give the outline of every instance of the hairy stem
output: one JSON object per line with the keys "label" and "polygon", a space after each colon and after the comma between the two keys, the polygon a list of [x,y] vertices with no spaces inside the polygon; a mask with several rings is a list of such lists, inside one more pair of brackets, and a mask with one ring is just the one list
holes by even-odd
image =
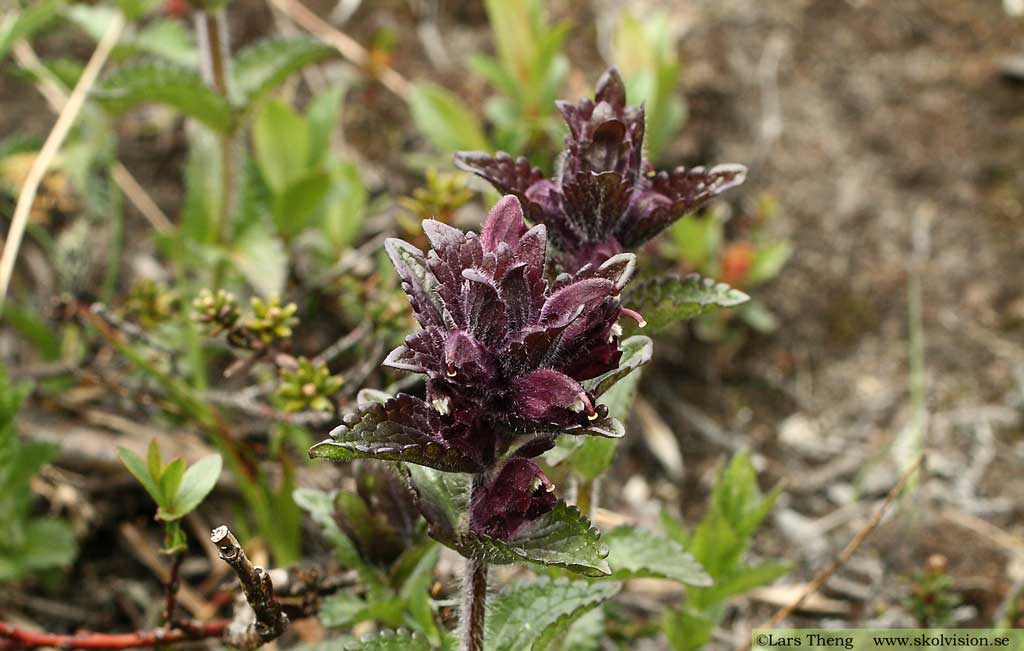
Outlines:
{"label": "hairy stem", "polygon": [[[460,651],[482,651],[484,647],[484,628],[486,612],[488,565],[484,559],[467,557],[465,560],[462,596],[462,606],[460,610]],[[477,474],[474,479],[470,501],[470,512],[482,493],[488,479],[487,474]]]}
{"label": "hairy stem", "polygon": [[488,568],[486,561],[481,559],[467,558],[465,564],[463,586],[463,598],[461,614],[460,638],[461,636],[460,651],[483,651],[484,627],[486,611]]}

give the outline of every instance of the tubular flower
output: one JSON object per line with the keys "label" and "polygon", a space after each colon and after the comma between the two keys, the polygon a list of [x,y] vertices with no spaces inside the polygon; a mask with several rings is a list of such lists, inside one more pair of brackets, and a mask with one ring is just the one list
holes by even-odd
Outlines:
{"label": "tubular flower", "polygon": [[584,99],[577,104],[561,101],[556,103],[569,127],[559,174],[547,180],[539,168],[532,168],[524,157],[515,158],[502,151],[493,156],[480,152],[458,152],[455,157],[457,167],[487,179],[499,192],[516,196],[522,202],[528,218],[549,228],[563,267],[570,270],[601,262],[625,250],[635,249],[686,214],[692,212],[714,197],[744,181],[747,168],[737,164],[720,164],[710,169],[677,167],[670,172],[655,172],[643,155],[644,107],[627,106],[625,87],[617,70],[613,66],[598,81],[594,100]]}
{"label": "tubular flower", "polygon": [[560,433],[621,437],[622,427],[596,398],[627,371],[621,368],[617,320],[636,314],[620,306],[620,292],[634,271],[634,255],[621,253],[596,266],[586,266],[573,275],[561,274],[550,284],[545,278],[546,225],[527,229],[519,199],[507,195],[491,211],[479,236],[429,219],[422,224],[432,248],[426,254],[404,241],[392,239],[385,244],[421,328],[391,353],[383,363],[394,368],[427,376],[425,400],[405,394],[363,407],[332,432],[332,438],[314,447],[312,454],[334,458],[372,457],[409,462],[451,472],[485,473],[488,478],[471,514],[471,527],[493,537],[507,536],[554,505],[550,482],[528,458],[546,452]]}

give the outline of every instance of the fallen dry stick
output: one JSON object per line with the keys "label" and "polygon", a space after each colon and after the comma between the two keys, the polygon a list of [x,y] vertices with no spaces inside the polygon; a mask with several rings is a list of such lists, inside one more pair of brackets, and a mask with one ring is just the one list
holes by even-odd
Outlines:
{"label": "fallen dry stick", "polygon": [[[269,0],[270,4],[301,27],[337,50],[343,57],[353,64],[364,69],[370,67],[370,57],[366,49],[351,37],[336,29],[296,0]],[[410,82],[398,72],[388,66],[378,65],[373,68],[377,78],[386,88],[403,100],[408,100],[412,88]]]}
{"label": "fallen dry stick", "polygon": [[[818,573],[797,598],[789,604],[778,610],[767,622],[755,628],[762,629],[774,628],[795,610],[812,594],[816,593],[834,573],[846,563],[878,526],[892,502],[900,495],[910,480],[921,467],[924,460],[923,454],[917,458],[904,472],[898,481],[888,493],[869,521],[849,542],[831,564]],[[738,651],[749,651],[753,640],[748,640]]]}
{"label": "fallen dry stick", "polygon": [[0,622],[0,649],[32,649],[44,647],[55,647],[61,649],[83,649],[91,651],[115,651],[136,648],[161,646],[181,642],[221,637],[230,623],[223,619],[202,623],[193,623],[179,627],[163,628],[150,630],[111,634],[84,632],[68,635],[34,632],[16,628]]}
{"label": "fallen dry stick", "polygon": [[287,628],[289,621],[281,606],[274,597],[273,586],[268,572],[264,569],[253,565],[236,539],[227,527],[222,525],[214,529],[211,533],[210,539],[217,546],[220,558],[230,565],[238,577],[251,613],[244,610],[240,612],[236,609],[236,616],[224,634],[224,642],[243,650],[254,649],[280,636]]}

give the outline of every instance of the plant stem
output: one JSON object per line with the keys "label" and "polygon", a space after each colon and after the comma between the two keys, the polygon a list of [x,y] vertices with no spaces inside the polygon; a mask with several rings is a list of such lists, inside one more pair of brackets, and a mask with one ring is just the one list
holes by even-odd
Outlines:
{"label": "plant stem", "polygon": [[179,570],[185,554],[178,553],[173,556],[168,578],[165,588],[165,607],[163,615],[164,624],[167,626],[172,626],[175,618],[176,600],[177,593],[179,586]]}
{"label": "plant stem", "polygon": [[483,651],[487,590],[488,568],[486,561],[481,559],[467,558],[464,571],[463,592],[460,633],[461,638],[460,651]]}
{"label": "plant stem", "polygon": [[[198,33],[204,75],[209,86],[224,98],[230,100],[229,73],[230,51],[226,16],[224,8],[220,8],[212,12],[198,12],[196,28]],[[219,133],[221,168],[221,204],[218,218],[213,225],[213,245],[219,245],[225,239],[234,203],[234,184],[235,180],[234,159],[234,139],[231,133]],[[226,267],[222,261],[215,268],[214,287],[219,287]]]}
{"label": "plant stem", "polygon": [[[486,610],[488,571],[487,562],[480,558],[467,557],[465,561],[463,581],[462,602],[460,613],[460,651],[482,651],[484,647],[484,629]],[[470,510],[487,482],[487,474],[477,474],[474,479],[470,503]]]}

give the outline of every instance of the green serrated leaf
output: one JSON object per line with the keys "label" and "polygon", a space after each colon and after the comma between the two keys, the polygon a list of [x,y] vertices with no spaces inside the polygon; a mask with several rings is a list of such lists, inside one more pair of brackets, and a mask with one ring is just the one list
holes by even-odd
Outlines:
{"label": "green serrated leaf", "polygon": [[612,569],[612,577],[619,579],[642,577],[650,577],[670,579],[685,585],[700,586],[711,586],[712,580],[699,563],[675,541],[631,526],[620,526],[605,534],[603,539],[609,550],[608,562]]}
{"label": "green serrated leaf", "polygon": [[409,100],[412,115],[417,127],[437,149],[445,153],[461,150],[482,150],[489,151],[490,147],[478,119],[464,103],[455,95],[441,86],[428,82],[421,82],[414,85]]}
{"label": "green serrated leaf", "polygon": [[196,69],[198,65],[197,49],[192,34],[181,21],[169,19],[159,19],[152,22],[140,31],[131,41],[132,46],[140,51],[158,56],[174,64],[191,69]]}
{"label": "green serrated leaf", "polygon": [[558,638],[556,645],[547,645],[542,648],[538,647],[535,651],[586,651],[599,651],[605,631],[605,614],[603,608],[593,608],[581,616],[569,625],[567,631]]}
{"label": "green serrated leaf", "polygon": [[250,105],[254,99],[282,83],[294,73],[306,66],[332,55],[336,50],[321,41],[310,37],[267,38],[239,51],[235,57],[232,72],[235,90],[242,96],[245,107]]}
{"label": "green serrated leaf", "polygon": [[310,457],[341,461],[346,461],[358,458],[370,458],[392,461],[399,461],[427,466],[448,472],[478,472],[482,470],[480,464],[462,453],[454,447],[448,446],[418,428],[419,424],[415,422],[418,399],[402,394],[383,404],[374,403],[346,417],[346,423],[331,432],[330,438],[313,446],[309,451]]}
{"label": "green serrated leaf", "polygon": [[226,99],[208,87],[196,72],[182,67],[166,63],[150,62],[122,68],[101,83],[93,92],[94,98],[113,112],[120,113],[143,103],[153,102],[163,104],[199,121],[219,133],[227,133],[234,127],[235,119],[233,108]]}
{"label": "green serrated leaf", "polygon": [[182,478],[180,485],[172,502],[172,509],[175,516],[179,518],[191,512],[202,502],[215,486],[222,468],[222,459],[220,455],[214,454],[203,458],[186,470]]}
{"label": "green serrated leaf", "polygon": [[621,584],[614,582],[592,583],[563,577],[558,579],[541,578],[532,582],[515,584],[506,588],[491,601],[486,622],[485,647],[488,651],[528,651],[539,648],[537,642],[543,639],[549,630],[571,622],[593,608],[613,597],[621,588]]}
{"label": "green serrated leaf", "polygon": [[480,558],[492,564],[508,564],[518,562],[528,562],[540,565],[561,567],[586,576],[596,577],[607,576],[611,571],[605,559],[609,552],[601,541],[599,533],[577,508],[560,501],[553,510],[525,526],[510,541],[502,541],[480,534],[465,531],[452,545],[465,556]]}
{"label": "green serrated leaf", "polygon": [[624,301],[643,315],[647,322],[647,327],[653,332],[657,333],[681,320],[691,319],[695,317],[720,308],[735,307],[749,300],[748,295],[725,284],[693,274],[682,278],[672,276],[644,281],[633,286]]}
{"label": "green serrated leaf", "polygon": [[432,651],[429,642],[421,636],[399,632],[386,631],[376,635],[367,637],[359,641],[348,643],[343,647],[343,651]]}

